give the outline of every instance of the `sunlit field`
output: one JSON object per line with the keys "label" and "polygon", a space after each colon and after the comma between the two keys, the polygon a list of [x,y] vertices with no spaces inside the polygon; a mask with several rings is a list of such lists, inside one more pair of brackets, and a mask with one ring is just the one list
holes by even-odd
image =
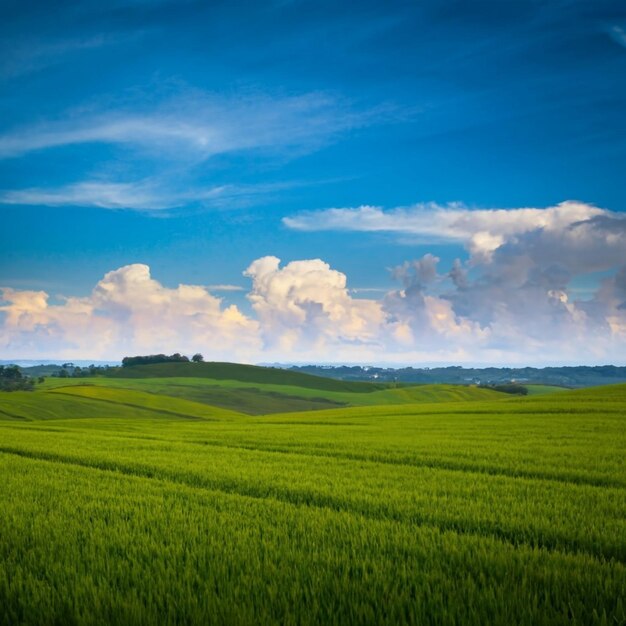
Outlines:
{"label": "sunlit field", "polygon": [[[2,624],[401,624],[626,624],[626,385],[518,398],[475,388],[408,388],[307,388],[291,383],[279,393],[280,384],[255,381],[173,378],[170,396],[166,377],[48,381],[37,391],[0,394],[0,615]],[[341,402],[340,408],[279,413],[280,404],[294,399]],[[241,389],[253,389],[262,402],[275,401],[270,415],[251,415],[249,394],[236,404]],[[199,402],[217,390],[231,395],[227,408]]]}

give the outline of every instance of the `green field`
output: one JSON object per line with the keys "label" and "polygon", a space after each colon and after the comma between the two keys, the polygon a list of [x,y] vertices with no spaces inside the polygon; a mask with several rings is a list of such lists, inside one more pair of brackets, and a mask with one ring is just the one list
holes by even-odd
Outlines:
{"label": "green field", "polygon": [[[396,387],[316,379],[276,377],[278,370],[206,368],[199,377],[182,370],[149,366],[130,377],[49,380],[35,392],[0,393],[0,624],[626,624],[626,385],[518,397],[471,387],[437,386]],[[254,410],[254,397],[266,410]]]}
{"label": "green field", "polygon": [[531,384],[527,384],[523,385],[528,389],[528,395],[545,395],[550,394],[561,391],[566,391],[568,388],[551,385]]}

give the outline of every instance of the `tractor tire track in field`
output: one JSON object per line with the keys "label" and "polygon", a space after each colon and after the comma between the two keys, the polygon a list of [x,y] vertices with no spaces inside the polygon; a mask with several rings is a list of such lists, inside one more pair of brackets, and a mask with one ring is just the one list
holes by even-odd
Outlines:
{"label": "tractor tire track in field", "polygon": [[608,487],[622,489],[626,488],[626,483],[609,477],[588,477],[580,475],[522,470],[516,470],[499,467],[493,467],[433,459],[409,459],[400,457],[396,458],[382,455],[364,455],[356,453],[317,450],[313,452],[296,448],[269,446],[257,446],[227,443],[215,441],[182,441],[178,443],[191,444],[283,454],[294,454],[319,458],[332,458],[380,464],[396,465],[410,467],[421,467],[469,473],[483,474],[513,478],[522,478],[603,488]]}
{"label": "tractor tire track in field", "polygon": [[[353,460],[358,462],[416,468],[439,469],[467,474],[472,473],[483,475],[546,481],[565,484],[604,488],[626,489],[626,482],[609,476],[589,476],[559,472],[533,471],[522,469],[510,469],[503,467],[480,465],[437,459],[421,459],[402,457],[394,457],[382,454],[373,454],[369,455],[318,448],[314,450],[284,446],[233,444],[216,440],[183,440],[179,439],[174,441],[179,445],[189,445],[251,451],[256,452],[304,456],[321,459]],[[133,434],[110,433],[105,431],[100,431],[99,436],[124,440],[153,441],[172,444],[172,440],[164,437]],[[29,426],[29,430],[53,432],[73,432],[66,429]],[[11,427],[8,423],[4,427]]]}
{"label": "tractor tire track in field", "polygon": [[397,511],[373,511],[364,504],[342,500],[331,496],[296,490],[278,491],[243,485],[236,481],[221,482],[195,474],[181,474],[140,464],[130,466],[112,461],[82,459],[54,453],[33,451],[0,445],[0,453],[40,461],[79,467],[183,485],[191,488],[263,500],[272,500],[298,506],[306,506],[359,515],[367,519],[393,521],[423,527],[437,528],[442,531],[452,531],[462,535],[493,538],[516,547],[523,546],[574,555],[583,554],[601,561],[615,561],[626,566],[626,554],[622,546],[595,550],[582,542],[569,539],[561,540],[557,537],[522,538],[513,530],[507,530],[494,523],[465,524],[417,515],[406,516]]}
{"label": "tractor tire track in field", "polygon": [[[547,481],[568,484],[603,488],[607,487],[621,489],[626,489],[626,482],[607,476],[588,476],[558,472],[535,471],[522,469],[510,469],[502,467],[480,465],[437,459],[421,459],[389,456],[382,454],[363,454],[323,449],[319,448],[314,450],[283,446],[234,444],[216,440],[175,440],[178,445],[194,445],[279,454],[291,454],[323,459],[327,458],[406,467],[437,469],[466,473],[474,473],[484,475]],[[172,443],[171,439],[156,436],[111,434],[103,431],[100,435],[112,438],[154,441]]]}

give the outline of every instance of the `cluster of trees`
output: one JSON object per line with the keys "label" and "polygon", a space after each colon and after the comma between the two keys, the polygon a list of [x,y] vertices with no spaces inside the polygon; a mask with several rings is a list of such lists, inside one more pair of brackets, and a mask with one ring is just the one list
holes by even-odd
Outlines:
{"label": "cluster of trees", "polygon": [[584,387],[626,382],[626,366],[605,365],[601,366],[570,366],[537,368],[529,367],[517,368],[499,367],[478,368],[457,366],[441,367],[421,367],[387,368],[372,366],[347,366],[307,365],[305,366],[293,366],[288,369],[316,375],[348,381],[365,381],[411,383],[425,383],[434,384],[438,383],[495,385],[506,384],[514,380],[524,384],[540,384],[570,387]]}
{"label": "cluster of trees", "polygon": [[127,367],[139,365],[146,365],[164,363],[189,362],[204,362],[203,354],[197,353],[190,358],[179,353],[176,353],[171,355],[159,354],[142,356],[124,357],[122,360],[122,367]]}
{"label": "cluster of trees", "polygon": [[[204,361],[203,355],[199,353],[194,354],[191,358],[178,353],[170,355],[162,354],[124,357],[122,361],[122,367],[130,367],[138,365],[145,365],[163,363],[185,363],[194,362],[198,363]],[[102,375],[121,369],[117,366],[108,366],[110,365],[97,366],[93,364],[85,367],[81,367],[70,362],[61,364],[61,368],[51,374],[51,376],[61,378],[83,378]]]}
{"label": "cluster of trees", "polygon": [[[17,390],[29,391],[33,390],[35,385],[35,379],[22,374],[18,366],[13,365],[5,366],[0,366],[0,391],[19,391]],[[39,382],[43,381],[43,377],[39,377]]]}
{"label": "cluster of trees", "polygon": [[108,366],[96,366],[92,364],[86,367],[75,366],[73,363],[64,363],[59,371],[52,374],[52,376],[61,378],[76,377],[87,377],[99,375],[104,373],[111,368]]}
{"label": "cluster of trees", "polygon": [[492,390],[511,394],[516,395],[527,395],[529,391],[528,388],[518,383],[510,382],[511,383],[495,384],[491,384],[481,385],[482,388],[487,388]]}

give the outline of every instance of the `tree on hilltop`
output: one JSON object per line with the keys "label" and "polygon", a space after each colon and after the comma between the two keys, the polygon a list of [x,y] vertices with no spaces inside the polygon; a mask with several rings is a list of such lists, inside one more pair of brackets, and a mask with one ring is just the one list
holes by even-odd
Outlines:
{"label": "tree on hilltop", "polygon": [[148,365],[162,363],[172,363],[189,362],[189,358],[178,353],[176,353],[169,356],[162,354],[127,357],[122,358],[122,366],[126,367],[138,365]]}

